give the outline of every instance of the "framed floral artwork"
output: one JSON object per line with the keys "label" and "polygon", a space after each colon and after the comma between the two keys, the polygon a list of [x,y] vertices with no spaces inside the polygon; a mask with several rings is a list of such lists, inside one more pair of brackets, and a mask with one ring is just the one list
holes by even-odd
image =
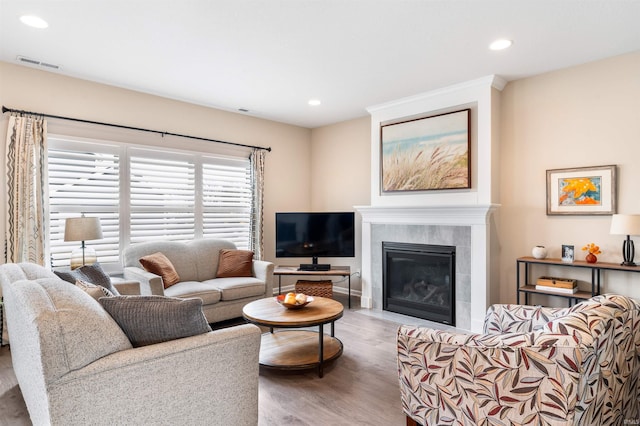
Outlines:
{"label": "framed floral artwork", "polygon": [[381,125],[381,193],[408,191],[419,191],[465,189],[471,188],[470,151],[470,109],[457,111],[426,117]]}
{"label": "framed floral artwork", "polygon": [[612,165],[602,166],[547,170],[546,174],[547,188],[547,215],[611,215],[616,213],[616,166]]}

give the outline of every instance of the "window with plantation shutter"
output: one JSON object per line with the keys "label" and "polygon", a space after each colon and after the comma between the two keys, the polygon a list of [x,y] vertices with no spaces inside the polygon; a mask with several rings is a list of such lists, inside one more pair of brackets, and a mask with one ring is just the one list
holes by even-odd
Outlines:
{"label": "window with plantation shutter", "polygon": [[249,249],[251,205],[252,197],[249,160],[245,159],[234,161],[230,160],[213,162],[213,159],[206,159],[202,166],[203,174],[202,196],[203,202],[203,236],[226,239],[234,242],[239,249]]}
{"label": "window with plantation shutter", "polygon": [[92,247],[98,253],[100,262],[119,262],[119,177],[120,159],[118,147],[58,140],[50,138],[48,154],[49,231],[50,251],[52,267],[68,266],[71,252],[82,244],[79,242],[64,242],[65,219],[69,217],[78,217],[82,214],[99,217],[103,233],[103,239],[93,242],[88,240],[85,244]]}
{"label": "window with plantation shutter", "polygon": [[226,239],[232,241],[241,249],[249,249],[251,205],[252,201],[250,161],[246,158],[215,157],[208,154],[186,151],[151,149],[120,143],[99,143],[49,134],[49,189],[50,232],[49,245],[53,267],[68,266],[71,250],[80,246],[80,242],[64,242],[65,219],[82,215],[100,217],[104,238],[95,242],[87,241],[86,244],[96,250],[99,262],[109,271],[118,271],[120,264],[119,255],[123,247],[143,241],[158,240],[185,241],[202,237]]}
{"label": "window with plantation shutter", "polygon": [[186,240],[193,239],[195,235],[195,168],[192,156],[182,158],[174,153],[169,157],[156,152],[145,150],[131,150],[130,163],[130,242],[134,243],[152,240]]}

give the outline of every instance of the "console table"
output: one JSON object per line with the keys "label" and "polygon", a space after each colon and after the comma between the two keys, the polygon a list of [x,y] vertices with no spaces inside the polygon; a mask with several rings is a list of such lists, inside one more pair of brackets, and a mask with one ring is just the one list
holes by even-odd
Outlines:
{"label": "console table", "polygon": [[274,269],[274,275],[278,276],[278,294],[281,294],[281,280],[282,276],[335,276],[348,277],[348,308],[351,309],[351,279],[350,266],[332,266],[328,271],[308,271],[300,270],[298,266],[287,266],[277,265]]}
{"label": "console table", "polygon": [[[564,262],[560,259],[538,259],[531,257],[519,257],[517,261],[516,279],[517,283],[517,303],[520,304],[520,294],[524,293],[525,304],[529,304],[529,296],[532,294],[541,294],[568,299],[569,307],[580,300],[584,300],[600,294],[601,290],[602,277],[602,273],[608,271],[635,272],[640,272],[640,267],[634,266],[622,266],[616,263],[599,262],[593,263],[588,263],[584,261]],[[531,270],[534,265],[551,266],[556,266],[587,269],[591,272],[591,286],[590,291],[580,291],[571,294],[567,294],[537,289],[530,275]],[[524,268],[524,273],[520,273],[523,266]]]}

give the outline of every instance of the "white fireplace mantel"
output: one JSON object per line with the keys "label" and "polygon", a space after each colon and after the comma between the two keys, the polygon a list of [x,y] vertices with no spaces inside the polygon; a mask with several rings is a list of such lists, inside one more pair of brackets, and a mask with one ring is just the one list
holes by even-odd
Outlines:
{"label": "white fireplace mantel", "polygon": [[355,209],[361,214],[363,222],[374,223],[391,223],[414,224],[445,225],[472,226],[470,225],[486,225],[490,214],[498,205],[492,204],[490,205],[462,205],[393,207],[383,206],[355,206]]}
{"label": "white fireplace mantel", "polygon": [[493,204],[487,205],[464,205],[399,207],[377,206],[355,206],[362,218],[362,282],[362,292],[361,305],[365,308],[373,309],[372,279],[372,257],[371,228],[373,224],[432,225],[437,226],[468,226],[471,230],[471,290],[470,325],[458,325],[459,328],[467,328],[471,331],[478,332],[482,330],[485,313],[489,305],[490,295],[490,257],[491,252],[490,235],[490,219],[492,212],[500,206]]}

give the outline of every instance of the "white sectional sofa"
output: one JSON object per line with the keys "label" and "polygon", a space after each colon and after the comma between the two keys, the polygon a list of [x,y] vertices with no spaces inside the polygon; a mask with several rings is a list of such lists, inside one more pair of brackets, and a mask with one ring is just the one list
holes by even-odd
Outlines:
{"label": "white sectional sofa", "polygon": [[[273,296],[273,263],[265,261],[253,260],[253,277],[235,277],[217,278],[219,255],[221,249],[233,250],[237,248],[232,242],[220,239],[197,239],[189,242],[155,241],[134,244],[123,250],[124,279],[140,281],[142,294],[163,295],[182,298],[197,297],[203,299],[203,312],[210,323],[241,317],[243,307],[251,301]],[[180,277],[180,282],[165,289],[161,276],[146,271],[139,262],[140,258],[160,252],[168,258]]]}

